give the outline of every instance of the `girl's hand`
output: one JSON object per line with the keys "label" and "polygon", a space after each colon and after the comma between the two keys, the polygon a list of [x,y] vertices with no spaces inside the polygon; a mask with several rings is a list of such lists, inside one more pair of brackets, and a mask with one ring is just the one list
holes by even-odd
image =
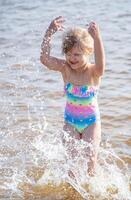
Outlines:
{"label": "girl's hand", "polygon": [[60,17],[55,18],[51,23],[49,26],[48,31],[50,31],[52,34],[56,32],[57,31],[63,31],[64,30],[63,23],[65,21],[63,17],[62,16],[58,16]]}
{"label": "girl's hand", "polygon": [[100,32],[99,27],[95,22],[91,22],[89,25],[88,31],[89,33],[92,37],[94,39],[100,38]]}

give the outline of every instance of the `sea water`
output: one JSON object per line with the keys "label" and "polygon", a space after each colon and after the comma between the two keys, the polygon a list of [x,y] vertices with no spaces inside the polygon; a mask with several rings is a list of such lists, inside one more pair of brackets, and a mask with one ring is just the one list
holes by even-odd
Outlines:
{"label": "sea water", "polygon": [[[130,102],[131,98],[130,80],[131,74],[130,66],[131,62],[130,39],[131,2],[120,0],[114,1],[104,0],[80,1],[76,0],[63,2],[59,0],[54,1],[50,0],[44,1],[40,0],[36,1],[0,0],[0,113],[0,137],[1,141],[0,146],[0,200],[11,199],[30,199],[55,200],[62,199],[77,200],[81,199],[114,200],[127,200],[131,199],[130,188],[130,169],[131,165],[130,150],[131,143],[130,134],[131,130],[130,128],[131,116],[130,114],[131,106]],[[60,73],[51,71],[42,66],[39,59],[41,42],[45,31],[51,20],[60,15],[65,16],[65,30],[72,26],[79,26],[83,27],[91,21],[96,21],[100,25],[106,53],[106,70],[102,82],[99,94],[99,104],[101,113],[102,129],[102,139],[99,151],[97,167],[95,176],[89,177],[87,173],[87,159],[84,154],[84,149],[89,145],[82,140],[78,141],[71,138],[69,134],[63,131],[63,115],[65,102],[65,98],[63,94],[63,85]],[[52,45],[52,54],[62,58],[61,49],[61,45],[62,31],[53,36]],[[76,156],[72,159],[67,146],[63,146],[62,140],[61,139],[64,134],[65,141],[72,143],[72,149],[76,150]],[[74,177],[69,176],[69,170],[73,171]]]}

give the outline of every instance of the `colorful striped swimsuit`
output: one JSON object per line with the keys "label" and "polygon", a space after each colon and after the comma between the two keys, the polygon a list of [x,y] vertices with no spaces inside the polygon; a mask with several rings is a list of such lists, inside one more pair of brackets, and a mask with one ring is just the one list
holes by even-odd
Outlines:
{"label": "colorful striped swimsuit", "polygon": [[82,133],[84,129],[92,125],[98,121],[99,119],[100,121],[100,115],[98,107],[97,100],[98,87],[96,86],[84,85],[86,86],[76,86],[71,83],[67,83],[65,86],[65,92],[67,99],[65,110],[64,119],[65,117],[65,122],[66,122],[72,125],[78,132]]}

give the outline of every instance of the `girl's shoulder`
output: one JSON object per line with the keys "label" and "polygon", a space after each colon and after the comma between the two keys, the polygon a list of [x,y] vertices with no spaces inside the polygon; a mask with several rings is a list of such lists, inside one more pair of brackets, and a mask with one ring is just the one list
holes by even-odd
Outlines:
{"label": "girl's shoulder", "polygon": [[96,68],[95,64],[90,63],[88,66],[88,72],[87,70],[88,74],[88,77],[90,77],[90,82],[97,85],[98,84],[99,85],[101,81],[101,77],[97,75],[96,71],[95,70],[95,66]]}
{"label": "girl's shoulder", "polygon": [[62,73],[63,78],[65,79],[71,75],[72,71],[70,67],[66,62],[65,60],[64,65]]}
{"label": "girl's shoulder", "polygon": [[95,66],[95,64],[89,63],[88,64],[88,70],[93,73]]}
{"label": "girl's shoulder", "polygon": [[90,63],[88,67],[88,74],[89,72],[91,76],[95,78],[99,78],[98,74],[96,72],[96,65],[91,63]]}

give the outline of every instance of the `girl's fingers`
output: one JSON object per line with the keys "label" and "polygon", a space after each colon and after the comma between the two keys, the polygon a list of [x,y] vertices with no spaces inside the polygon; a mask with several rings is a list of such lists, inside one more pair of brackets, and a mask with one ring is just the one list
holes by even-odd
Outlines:
{"label": "girl's fingers", "polygon": [[58,30],[63,31],[65,29],[64,26],[58,26]]}
{"label": "girl's fingers", "polygon": [[61,29],[57,29],[60,31],[64,31],[64,28],[59,28]]}
{"label": "girl's fingers", "polygon": [[53,21],[54,25],[57,25],[55,26],[59,25],[59,24],[64,22],[65,21],[63,17],[62,16],[55,18]]}
{"label": "girl's fingers", "polygon": [[90,27],[89,26],[88,31],[95,31],[97,29],[94,27]]}
{"label": "girl's fingers", "polygon": [[64,17],[61,16],[57,18],[56,17],[55,21],[60,22],[61,22],[65,21]]}
{"label": "girl's fingers", "polygon": [[92,21],[91,21],[90,24],[94,24],[95,26],[96,22]]}
{"label": "girl's fingers", "polygon": [[96,32],[97,30],[97,26],[93,25],[90,25],[88,29],[89,32]]}
{"label": "girl's fingers", "polygon": [[63,24],[64,21],[58,21],[60,22],[56,21],[55,24],[55,25],[59,25]]}
{"label": "girl's fingers", "polygon": [[62,18],[64,19],[64,17],[62,16],[60,16],[56,18],[53,20],[58,20]]}
{"label": "girl's fingers", "polygon": [[59,28],[63,31],[65,28],[66,27],[62,26]]}
{"label": "girl's fingers", "polygon": [[62,23],[66,21],[64,19],[60,19],[55,21],[57,22],[55,23]]}
{"label": "girl's fingers", "polygon": [[96,27],[96,24],[90,24],[89,28],[90,27],[92,28]]}
{"label": "girl's fingers", "polygon": [[91,22],[89,25],[89,29],[90,27],[93,28],[97,28],[97,24],[95,22]]}

